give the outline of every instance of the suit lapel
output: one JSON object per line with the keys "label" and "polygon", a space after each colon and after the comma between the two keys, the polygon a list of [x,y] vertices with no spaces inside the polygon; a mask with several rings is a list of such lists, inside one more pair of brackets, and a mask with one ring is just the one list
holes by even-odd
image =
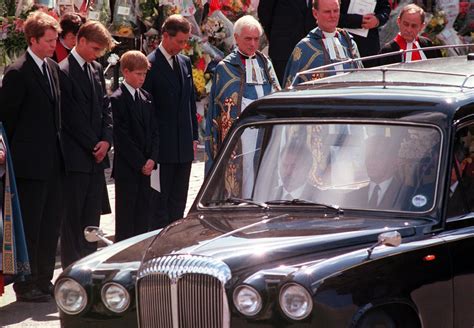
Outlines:
{"label": "suit lapel", "polygon": [[136,120],[144,129],[144,121],[140,112],[141,108],[139,106],[135,101],[133,97],[125,86],[122,83],[121,88],[122,94],[124,97],[127,104],[127,107],[131,109],[131,115],[135,121]]}
{"label": "suit lapel", "polygon": [[90,66],[91,70],[91,75],[92,81],[91,79],[92,86],[91,84],[92,89],[91,92],[92,92],[91,96],[93,97],[92,101],[94,108],[99,105],[98,104],[98,96],[102,94],[101,89],[100,91],[101,85],[99,81],[99,74],[95,67],[91,64]]}
{"label": "suit lapel", "polygon": [[68,57],[70,68],[70,73],[72,78],[77,80],[75,84],[79,86],[82,92],[87,99],[90,99],[91,97],[90,83],[91,82],[87,81],[87,77],[83,69],[76,60],[73,55],[70,54]]}
{"label": "suit lapel", "polygon": [[179,77],[180,81],[179,82],[182,87],[183,84],[183,77],[185,65],[183,61],[182,60],[179,55],[176,55],[177,63],[178,61],[179,71]]}
{"label": "suit lapel", "polygon": [[54,70],[51,68],[53,64],[51,64],[51,60],[48,58],[47,60],[48,64],[48,68],[51,79],[51,85],[55,104],[54,108],[55,108],[54,112],[55,120],[56,127],[58,131],[61,130],[61,117],[60,96],[60,91],[59,82],[58,69]]}
{"label": "suit lapel", "polygon": [[33,71],[36,76],[36,80],[40,86],[41,88],[48,97],[50,101],[54,102],[53,94],[52,96],[50,88],[46,82],[46,80],[42,72],[29,53],[27,51],[26,56],[27,60]]}
{"label": "suit lapel", "polygon": [[179,82],[174,72],[165,57],[159,49],[155,49],[156,55],[156,57],[158,66],[160,71],[159,74],[161,74],[172,84],[174,88],[179,88]]}
{"label": "suit lapel", "polygon": [[401,187],[401,182],[398,178],[394,176],[391,182],[383,196],[383,198],[380,203],[379,206],[381,208],[387,208],[391,209],[394,208],[398,208],[398,205],[400,193],[402,188]]}

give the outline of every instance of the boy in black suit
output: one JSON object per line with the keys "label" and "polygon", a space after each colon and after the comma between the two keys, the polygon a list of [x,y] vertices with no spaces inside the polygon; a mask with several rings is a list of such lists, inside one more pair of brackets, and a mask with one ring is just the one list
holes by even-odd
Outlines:
{"label": "boy in black suit", "polygon": [[67,175],[65,181],[66,190],[65,197],[65,204],[66,210],[61,230],[61,260],[63,269],[79,259],[95,251],[98,243],[88,243],[83,236],[84,227],[92,225],[98,227],[102,208],[105,186],[104,169],[109,167],[109,161],[107,153],[112,143],[112,118],[109,99],[106,93],[103,67],[95,60],[113,46],[113,40],[108,30],[100,23],[96,21],[89,21],[82,25],[78,32],[76,45],[66,59],[60,63],[61,73],[61,83],[62,107],[68,109],[63,112],[65,163]]}
{"label": "boy in black suit", "polygon": [[110,98],[113,112],[114,130],[114,162],[112,174],[115,180],[115,193],[116,197],[115,208],[115,240],[119,241],[148,231],[152,212],[151,202],[153,193],[150,184],[150,175],[156,164],[158,157],[158,128],[155,117],[151,94],[141,89],[150,65],[145,55],[138,51],[129,51],[121,56],[120,65],[125,80]]}

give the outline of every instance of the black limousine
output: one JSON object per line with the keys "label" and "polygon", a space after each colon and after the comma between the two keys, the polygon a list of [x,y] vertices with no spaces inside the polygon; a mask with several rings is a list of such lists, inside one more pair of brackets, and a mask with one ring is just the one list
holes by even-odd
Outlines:
{"label": "black limousine", "polygon": [[251,104],[234,124],[187,217],[161,230],[151,232],[111,245],[73,264],[62,273],[55,283],[55,295],[63,327],[150,327],[173,328],[298,327],[472,327],[474,323],[474,129],[474,62],[469,55],[359,70],[304,83],[263,98]]}

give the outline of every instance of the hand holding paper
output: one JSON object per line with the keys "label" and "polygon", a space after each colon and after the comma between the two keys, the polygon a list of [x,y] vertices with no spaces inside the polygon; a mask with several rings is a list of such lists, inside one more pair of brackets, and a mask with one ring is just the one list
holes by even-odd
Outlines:
{"label": "hand holding paper", "polygon": [[364,37],[367,37],[368,31],[369,29],[374,27],[378,25],[378,19],[373,15],[376,5],[376,0],[351,0],[348,10],[348,14],[358,14],[364,16],[369,15],[367,14],[372,14],[376,21],[376,24],[372,27],[367,27],[375,24],[371,18],[367,17],[365,23],[363,19],[362,28],[356,29],[351,29],[347,28],[346,30],[351,33]]}

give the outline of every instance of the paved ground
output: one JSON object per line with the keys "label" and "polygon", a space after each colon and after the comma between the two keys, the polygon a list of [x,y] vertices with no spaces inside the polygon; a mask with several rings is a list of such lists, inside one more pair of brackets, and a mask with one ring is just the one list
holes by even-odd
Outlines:
{"label": "paved ground", "polygon": [[[0,297],[0,327],[10,327],[14,328],[23,327],[60,327],[56,306],[54,300],[47,303],[26,303],[16,302],[15,295],[11,285],[6,287],[6,293]],[[195,198],[203,180],[204,165],[203,158],[203,150],[199,149],[198,160],[194,163],[192,167],[186,212],[187,213]],[[114,235],[114,213],[102,216],[100,225],[106,234],[110,235]],[[111,203],[112,211],[114,211],[115,197],[115,193],[113,181],[108,178],[108,190]],[[62,272],[58,256],[57,260],[54,280]]]}

